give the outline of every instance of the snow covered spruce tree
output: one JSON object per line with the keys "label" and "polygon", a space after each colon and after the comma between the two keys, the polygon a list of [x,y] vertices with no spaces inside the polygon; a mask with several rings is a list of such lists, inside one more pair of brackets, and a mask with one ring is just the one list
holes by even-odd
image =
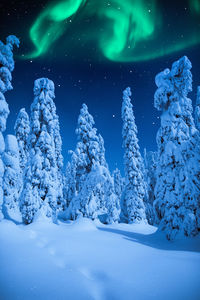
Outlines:
{"label": "snow covered spruce tree", "polygon": [[113,172],[112,177],[113,177],[114,185],[114,190],[118,200],[117,201],[117,208],[118,206],[120,210],[121,205],[120,202],[121,204],[122,195],[124,188],[124,178],[122,178],[120,171],[117,167]]}
{"label": "snow covered spruce tree", "polygon": [[123,94],[122,112],[123,128],[122,130],[124,154],[125,181],[125,190],[123,196],[121,219],[126,222],[131,223],[146,221],[144,202],[146,195],[146,188],[143,171],[144,169],[142,157],[140,153],[139,148],[137,136],[137,129],[133,112],[130,96],[131,96],[131,92],[130,88],[126,88]]}
{"label": "snow covered spruce tree", "polygon": [[5,141],[5,151],[2,156],[4,165],[4,174],[3,183],[4,197],[3,212],[5,217],[8,218],[16,218],[19,213],[19,198],[22,187],[22,178],[19,159],[19,153],[18,144],[15,136],[13,135],[7,135]]}
{"label": "snow covered spruce tree", "polygon": [[104,217],[100,219],[106,223],[114,223],[118,221],[120,212],[119,208],[117,204],[118,200],[114,192],[114,187],[113,180],[108,169],[98,163],[93,165],[91,170],[86,177],[83,183],[81,190],[73,200],[72,202],[73,206],[72,213],[72,217],[73,219],[80,215],[93,219],[95,219],[100,215],[105,214],[106,218]]}
{"label": "snow covered spruce tree", "polygon": [[100,161],[100,165],[104,166],[104,167],[108,168],[108,165],[105,158],[105,153],[104,140],[102,136],[101,135],[101,134],[98,135],[99,143],[99,149],[100,153],[99,151],[100,155],[99,159]]}
{"label": "snow covered spruce tree", "polygon": [[103,138],[99,135],[97,135],[97,131],[94,127],[94,118],[89,114],[87,106],[83,103],[78,120],[78,125],[76,131],[78,141],[73,157],[74,161],[73,165],[75,168],[75,175],[76,195],[72,200],[69,208],[70,216],[73,220],[79,215],[95,219],[100,213],[107,212],[108,216],[106,221],[110,223],[118,220],[119,214],[116,208],[116,197],[114,193],[114,186],[112,178],[110,175],[105,158],[105,152]]}
{"label": "snow covered spruce tree", "polygon": [[18,48],[19,46],[19,40],[13,35],[11,35],[6,38],[6,44],[0,41],[0,221],[3,217],[2,211],[3,199],[3,186],[4,166],[1,157],[3,153],[5,148],[4,139],[2,133],[5,131],[7,118],[9,114],[9,108],[4,96],[4,93],[12,89],[12,85],[11,83],[12,77],[11,73],[14,69],[13,48],[15,44]]}
{"label": "snow covered spruce tree", "polygon": [[148,197],[146,197],[145,206],[146,215],[148,223],[151,225],[153,225],[157,223],[158,222],[156,216],[153,203],[154,203],[155,198],[154,191],[156,183],[156,169],[157,161],[158,157],[157,152],[149,151],[147,153],[145,148],[144,152],[144,156],[145,174],[145,180],[147,184],[147,189]]}
{"label": "snow covered spruce tree", "polygon": [[198,86],[197,91],[196,105],[195,110],[195,124],[198,130],[200,131],[200,86]]}
{"label": "snow covered spruce tree", "polygon": [[14,128],[16,137],[18,142],[19,154],[20,162],[20,166],[22,170],[23,171],[26,165],[28,158],[28,139],[30,131],[30,126],[29,117],[25,109],[26,108],[22,108],[19,113],[17,117]]}
{"label": "snow covered spruce tree", "polygon": [[154,102],[155,108],[162,111],[161,120],[161,126],[157,134],[158,154],[158,159],[156,175],[155,200],[154,204],[158,218],[161,219],[160,225],[160,229],[165,231],[167,238],[173,240],[178,233],[182,233],[188,236],[192,236],[196,235],[200,226],[200,213],[199,209],[200,195],[200,187],[199,183],[200,173],[199,148],[199,132],[195,127],[192,115],[192,105],[191,101],[187,96],[192,89],[191,61],[185,56],[173,63],[171,70],[167,69],[157,75],[155,81],[158,88],[155,93]]}
{"label": "snow covered spruce tree", "polygon": [[68,208],[72,200],[76,195],[76,167],[77,157],[74,151],[69,151],[69,152],[71,155],[71,161],[67,163],[65,175],[64,180],[64,185],[63,190],[65,202],[65,209]]}
{"label": "snow covered spruce tree", "polygon": [[30,125],[29,150],[29,157],[25,172],[25,177],[26,179],[21,199],[21,206],[22,216],[25,223],[28,224],[32,222],[36,214],[45,216],[51,218],[55,222],[57,218],[57,205],[63,201],[63,183],[62,172],[63,160],[61,152],[62,143],[59,131],[59,122],[54,101],[55,96],[54,91],[54,83],[50,80],[46,78],[42,78],[35,81],[34,86],[34,101],[31,106]]}

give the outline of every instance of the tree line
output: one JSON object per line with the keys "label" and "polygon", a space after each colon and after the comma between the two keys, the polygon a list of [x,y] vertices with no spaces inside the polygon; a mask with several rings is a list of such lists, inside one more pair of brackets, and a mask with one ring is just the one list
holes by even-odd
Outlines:
{"label": "tree line", "polygon": [[54,83],[47,78],[41,78],[34,81],[34,99],[30,109],[30,117],[23,107],[18,114],[14,129],[16,135],[7,135],[4,140],[3,132],[5,131],[9,108],[4,95],[8,91],[12,89],[12,71],[14,70],[13,45],[19,46],[19,40],[14,36],[8,36],[5,44],[0,41],[0,219],[6,218],[11,219],[17,214],[21,216],[22,220],[26,224],[30,224],[40,216],[47,218],[56,223],[58,218],[74,220],[81,216],[93,219],[99,218],[102,223],[109,224],[118,222],[133,223],[148,223],[152,225],[158,225],[160,230],[164,231],[168,239],[173,240],[179,233],[188,236],[195,236],[200,228],[200,86],[197,90],[197,98],[194,117],[192,103],[187,94],[192,91],[191,61],[185,56],[173,63],[171,69],[166,69],[155,77],[156,89],[154,99],[154,107],[161,112],[161,125],[157,135],[157,152],[145,152],[141,156],[137,135],[137,131],[131,98],[131,88],[126,88],[123,93],[121,117],[123,122],[122,133],[124,156],[124,167],[125,175],[123,179],[118,168],[111,174],[106,160],[104,142],[103,138],[97,131],[93,117],[89,112],[86,104],[82,105],[78,119],[76,132],[77,142],[75,149],[70,152],[71,157],[64,169],[59,121],[54,100],[55,96]]}

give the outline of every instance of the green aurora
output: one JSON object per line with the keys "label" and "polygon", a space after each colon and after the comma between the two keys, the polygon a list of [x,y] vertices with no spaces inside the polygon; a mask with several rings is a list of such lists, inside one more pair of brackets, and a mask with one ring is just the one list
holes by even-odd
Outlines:
{"label": "green aurora", "polygon": [[[119,62],[131,62],[142,61],[152,59],[185,49],[200,43],[200,30],[196,23],[200,15],[200,0],[188,0],[189,8],[189,19],[183,20],[177,20],[176,28],[171,28],[166,24],[166,20],[163,19],[163,14],[162,7],[158,6],[159,2],[155,0],[145,1],[147,0],[112,0],[108,1],[90,0],[62,0],[55,2],[51,2],[40,14],[30,29],[30,37],[36,49],[30,54],[25,56],[25,58],[32,58],[47,54],[49,49],[54,45],[61,43],[61,39],[67,39],[67,44],[62,47],[67,47],[69,43],[67,32],[74,26],[73,30],[78,32],[85,30],[85,43],[91,41],[98,45],[98,49],[106,59]],[[94,26],[88,25],[88,28],[82,27],[81,20],[85,18],[95,18],[97,21]],[[190,24],[186,29],[182,28],[184,23]],[[78,25],[74,25],[75,21],[79,18]]]}

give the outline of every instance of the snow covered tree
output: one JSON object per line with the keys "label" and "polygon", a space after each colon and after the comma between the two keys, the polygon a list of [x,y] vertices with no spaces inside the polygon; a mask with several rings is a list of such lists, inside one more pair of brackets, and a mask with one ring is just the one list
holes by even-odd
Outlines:
{"label": "snow covered tree", "polygon": [[16,120],[14,128],[16,137],[17,138],[19,150],[20,166],[22,170],[23,171],[26,165],[28,158],[28,139],[30,131],[30,126],[29,117],[25,109],[26,108],[22,108],[19,113]]}
{"label": "snow covered tree", "polygon": [[76,195],[76,164],[77,158],[75,152],[71,151],[70,151],[71,157],[71,161],[67,163],[67,165],[65,175],[64,190],[63,190],[65,202],[66,202],[65,207],[65,208],[69,207],[70,204],[72,200]]}
{"label": "snow covered tree", "polygon": [[198,86],[197,91],[196,105],[195,110],[195,123],[196,127],[200,132],[200,86]]}
{"label": "snow covered tree", "polygon": [[121,219],[129,223],[141,222],[146,220],[144,202],[146,194],[146,188],[144,180],[144,176],[143,171],[144,169],[142,157],[140,153],[139,148],[137,136],[137,129],[133,112],[130,96],[131,96],[131,92],[130,88],[126,88],[123,94],[122,114],[123,126],[122,133],[123,139],[124,157],[125,179],[125,190],[123,196]]}
{"label": "snow covered tree", "polygon": [[155,199],[154,192],[155,187],[156,183],[156,166],[158,157],[157,152],[153,152],[153,151],[146,152],[146,148],[144,151],[144,155],[145,175],[145,179],[147,183],[147,189],[148,197],[146,197],[145,206],[145,208],[147,220],[150,225],[155,225],[153,224],[157,223],[156,215],[155,213],[153,204]]}
{"label": "snow covered tree", "polygon": [[[105,158],[105,152],[103,138],[99,135],[97,135],[97,131],[94,127],[94,118],[89,114],[87,106],[83,103],[78,120],[78,125],[76,131],[78,141],[73,156],[73,169],[75,166],[75,173],[73,176],[76,187],[76,193],[74,193],[74,182],[71,189],[72,189],[75,196],[71,202],[69,209],[71,218],[75,219],[78,215],[82,215],[94,219],[101,213],[107,211],[109,220],[109,222],[116,221],[116,217],[114,199],[113,195],[111,206],[111,198],[114,191],[113,181],[110,175]],[[109,191],[107,190],[109,185]]]}
{"label": "snow covered tree", "polygon": [[76,186],[78,193],[81,189],[82,182],[84,179],[91,170],[94,163],[99,162],[100,158],[100,154],[99,139],[96,132],[98,131],[94,127],[94,121],[93,117],[89,114],[88,109],[86,104],[83,104],[79,114],[78,123],[76,131],[77,137],[77,146],[75,152],[77,157],[76,178]]}
{"label": "snow covered tree", "polygon": [[99,159],[100,161],[100,165],[105,167],[108,168],[108,165],[105,158],[105,153],[104,140],[102,136],[101,135],[101,134],[98,135],[99,141],[99,145],[100,155]]}
{"label": "snow covered tree", "polygon": [[50,80],[46,78],[42,78],[35,81],[34,88],[34,101],[31,106],[30,126],[29,149],[29,157],[25,172],[25,177],[26,179],[21,199],[21,208],[23,220],[26,224],[31,223],[36,215],[40,214],[50,218],[55,222],[57,218],[57,205],[63,202],[63,183],[62,170],[63,160],[61,152],[62,143],[59,130],[59,122],[54,101],[55,96],[54,91],[54,83]]}
{"label": "snow covered tree", "polygon": [[[103,213],[107,215],[105,219],[104,222],[111,224],[112,223],[118,222],[120,211],[118,206],[117,208],[117,197],[114,192],[114,187],[113,180],[110,174],[108,169],[106,167],[102,166],[98,163],[97,163],[92,166],[92,168],[90,172],[85,179],[83,183],[82,188],[75,198],[73,198],[71,209],[71,215],[74,220],[77,216],[81,215],[88,218],[95,219]],[[106,203],[104,207],[102,207],[102,203]]]}
{"label": "snow covered tree", "polygon": [[119,210],[121,206],[120,202],[121,204],[122,195],[124,188],[124,178],[122,178],[120,171],[117,167],[113,172],[112,177],[113,177],[114,185],[114,190],[117,197],[117,207]]}
{"label": "snow covered tree", "polygon": [[[12,77],[11,73],[14,69],[13,48],[15,44],[18,48],[19,46],[19,40],[16,36],[12,35],[11,35],[6,38],[6,44],[0,41],[0,88],[1,96],[0,100],[5,101],[5,98],[1,95],[3,94],[7,91],[12,89],[12,85],[11,83]],[[7,117],[9,113],[9,111],[6,105],[4,107],[4,118],[3,115],[3,110],[1,113],[1,117],[0,128],[4,129],[5,131],[6,124],[5,120]]]}
{"label": "snow covered tree", "polygon": [[173,63],[171,70],[167,69],[157,75],[155,81],[158,88],[155,93],[154,102],[155,108],[162,111],[161,120],[161,126],[157,134],[158,154],[158,159],[156,175],[155,198],[154,204],[158,218],[161,219],[160,225],[160,229],[164,230],[168,239],[174,239],[178,233],[182,233],[188,236],[192,236],[196,235],[200,226],[200,212],[199,208],[200,196],[200,188],[199,181],[200,175],[199,144],[199,132],[195,127],[192,115],[192,105],[191,101],[187,96],[192,89],[191,61],[185,56]]}
{"label": "snow covered tree", "polygon": [[4,138],[1,132],[0,133],[0,222],[4,217],[2,211],[3,202],[4,196],[3,189],[3,185],[4,169],[4,165],[2,160],[2,156],[5,150],[5,145]]}
{"label": "snow covered tree", "polygon": [[3,217],[2,211],[3,199],[3,184],[4,168],[3,164],[2,159],[1,157],[5,147],[4,140],[2,133],[3,132],[5,131],[7,118],[9,114],[9,108],[4,96],[4,93],[12,89],[12,85],[11,82],[12,78],[11,73],[14,69],[13,48],[15,44],[18,48],[19,46],[19,40],[13,35],[11,35],[6,38],[6,44],[0,41],[0,221]]}
{"label": "snow covered tree", "polygon": [[13,215],[19,214],[19,203],[18,201],[20,194],[22,186],[22,179],[20,166],[19,159],[19,155],[18,144],[15,136],[11,135],[7,135],[5,141],[5,152],[4,152],[2,157],[4,165],[4,176],[3,181],[4,199],[3,210],[4,216],[7,218],[11,218],[15,216]]}
{"label": "snow covered tree", "polygon": [[102,192],[101,186],[102,187],[101,183],[102,179],[99,173],[99,169],[96,167],[100,165],[93,164],[91,169],[89,173],[85,177],[82,183],[82,186],[79,192],[73,199],[71,203],[71,209],[70,211],[72,219],[76,219],[79,216],[87,217],[92,219],[96,219],[98,217],[98,213],[100,208],[100,204]]}

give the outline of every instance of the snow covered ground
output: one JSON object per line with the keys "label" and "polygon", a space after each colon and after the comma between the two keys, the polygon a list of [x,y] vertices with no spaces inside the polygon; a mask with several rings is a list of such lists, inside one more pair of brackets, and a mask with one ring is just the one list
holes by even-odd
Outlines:
{"label": "snow covered ground", "polygon": [[35,223],[27,226],[14,224],[13,222],[4,220],[0,224],[0,300],[11,299],[59,299],[107,299],[111,300],[120,299],[199,299],[200,291],[199,279],[200,275],[200,236],[192,239],[183,239],[172,242],[168,242],[162,234],[156,232],[156,228],[148,225],[130,225],[126,224],[106,225],[86,219],[80,219],[74,222],[61,222],[57,225],[39,220]]}

